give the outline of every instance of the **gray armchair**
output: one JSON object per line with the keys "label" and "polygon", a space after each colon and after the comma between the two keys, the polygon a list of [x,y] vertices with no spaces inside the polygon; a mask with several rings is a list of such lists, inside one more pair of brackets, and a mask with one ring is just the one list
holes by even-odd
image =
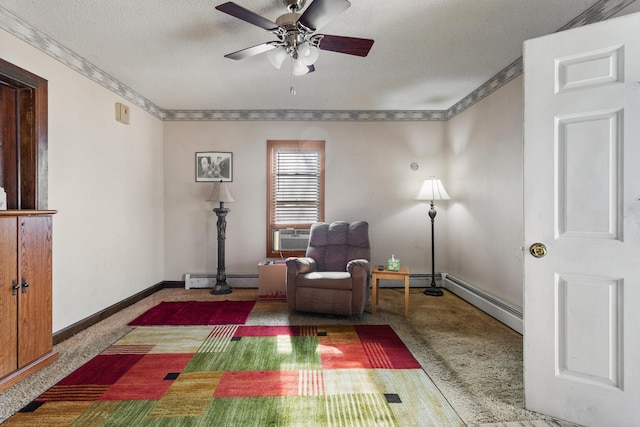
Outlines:
{"label": "gray armchair", "polygon": [[316,223],[311,226],[309,244],[304,257],[295,257],[287,258],[286,288],[288,305],[290,310],[341,315],[362,315],[368,301],[370,282],[370,247],[368,235],[368,223],[363,221],[349,223],[339,221],[330,223]]}

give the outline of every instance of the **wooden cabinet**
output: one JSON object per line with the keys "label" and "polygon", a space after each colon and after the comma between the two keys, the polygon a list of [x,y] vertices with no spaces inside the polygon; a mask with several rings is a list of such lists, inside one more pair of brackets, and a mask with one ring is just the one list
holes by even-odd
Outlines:
{"label": "wooden cabinet", "polygon": [[0,388],[1,392],[37,370],[42,368],[55,360],[57,356],[52,350],[52,216],[56,211],[0,211]]}

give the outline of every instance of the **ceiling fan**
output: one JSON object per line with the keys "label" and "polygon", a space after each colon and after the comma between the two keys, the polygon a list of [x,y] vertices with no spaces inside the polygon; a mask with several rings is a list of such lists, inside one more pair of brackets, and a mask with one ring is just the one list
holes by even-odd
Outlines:
{"label": "ceiling fan", "polygon": [[281,0],[289,12],[278,17],[274,22],[255,13],[233,2],[227,2],[216,7],[220,11],[262,28],[274,34],[278,39],[247,48],[225,55],[226,58],[237,60],[244,59],[267,51],[270,62],[278,69],[287,57],[291,58],[293,62],[293,74],[299,76],[315,70],[314,64],[319,56],[319,50],[323,50],[363,57],[367,56],[375,40],[323,34],[317,34],[316,31],[327,24],[337,16],[352,5],[348,0],[313,0],[303,13],[299,13],[305,5],[306,0]]}

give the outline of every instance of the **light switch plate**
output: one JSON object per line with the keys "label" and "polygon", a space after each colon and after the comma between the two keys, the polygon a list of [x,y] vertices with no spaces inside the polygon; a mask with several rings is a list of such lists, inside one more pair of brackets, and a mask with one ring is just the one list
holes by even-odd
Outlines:
{"label": "light switch plate", "polygon": [[129,124],[130,116],[129,107],[126,105],[121,103],[117,103],[115,104],[116,112],[116,121],[117,121],[124,124]]}

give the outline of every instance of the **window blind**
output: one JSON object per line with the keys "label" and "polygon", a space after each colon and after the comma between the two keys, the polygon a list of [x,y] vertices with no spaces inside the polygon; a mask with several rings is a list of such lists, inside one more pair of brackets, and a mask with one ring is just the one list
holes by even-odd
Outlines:
{"label": "window blind", "polygon": [[278,148],[274,150],[273,172],[273,188],[274,202],[272,207],[274,211],[272,217],[276,224],[310,224],[320,220],[320,192],[321,178],[320,151],[316,149],[302,149]]}

